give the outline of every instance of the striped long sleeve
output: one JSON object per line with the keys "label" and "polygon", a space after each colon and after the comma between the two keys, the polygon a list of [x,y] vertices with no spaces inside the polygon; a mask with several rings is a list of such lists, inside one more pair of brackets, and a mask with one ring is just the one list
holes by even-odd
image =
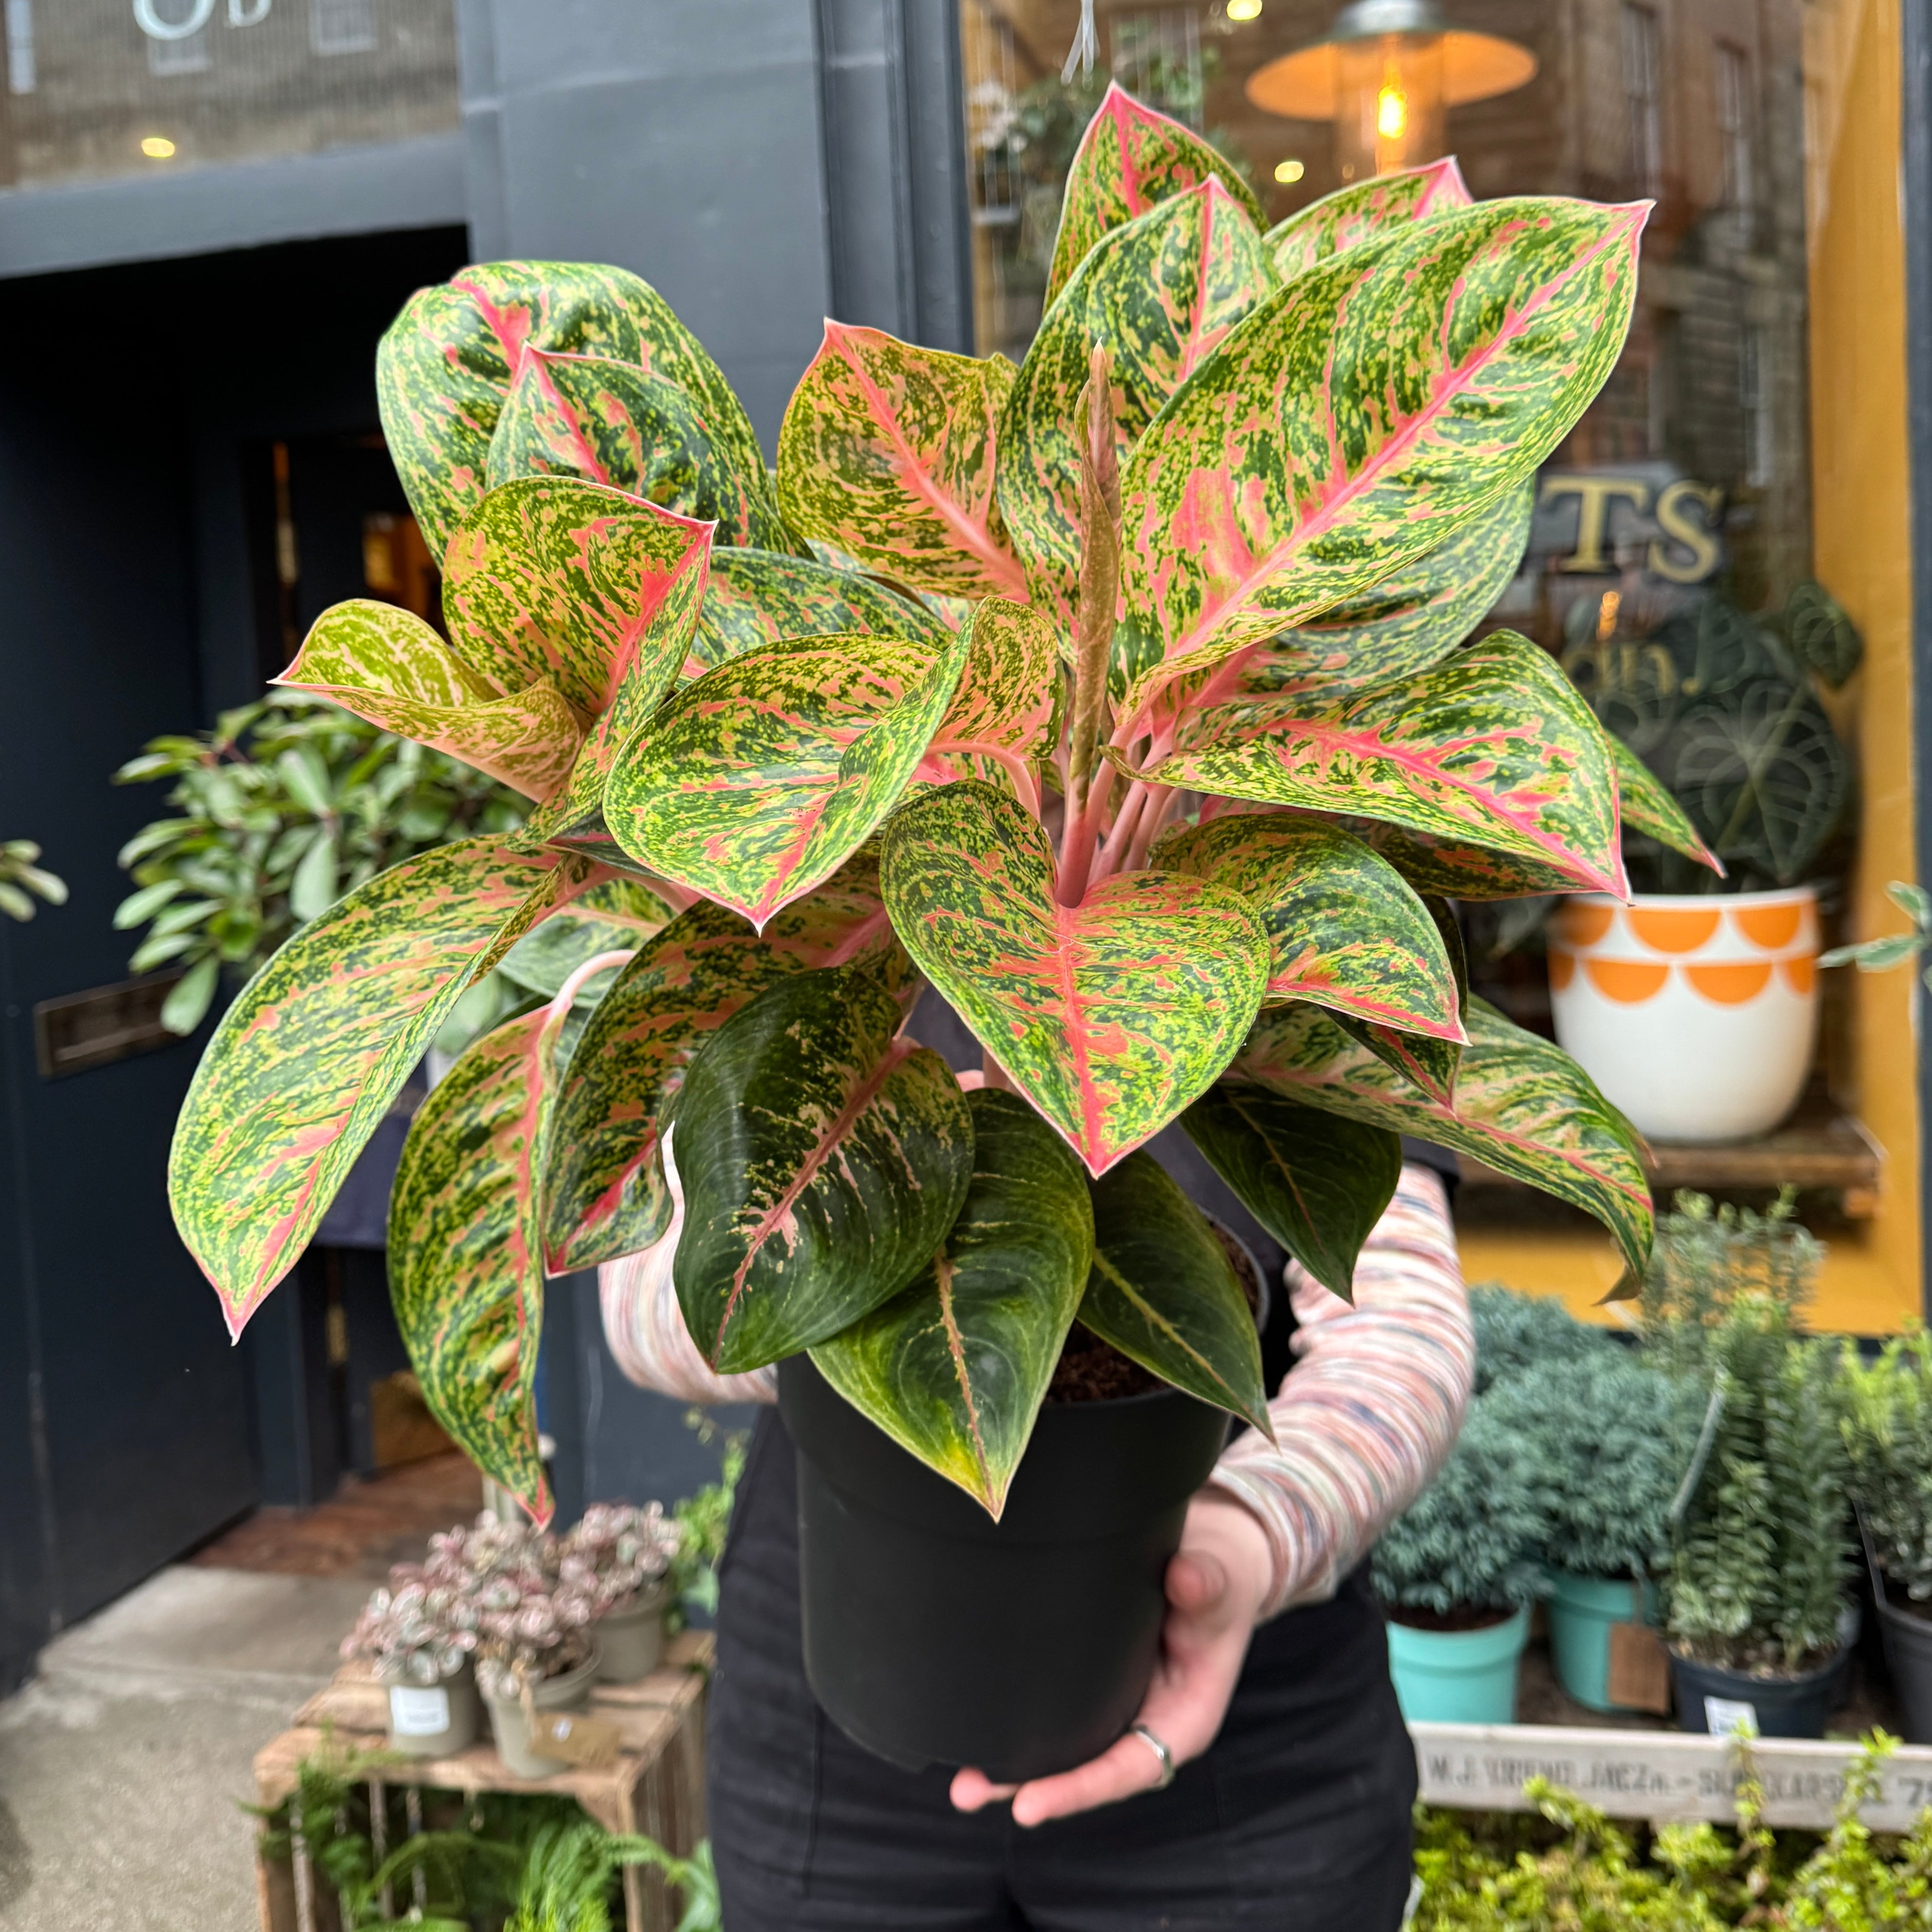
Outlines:
{"label": "striped long sleeve", "polygon": [[1241,1501],[1262,1523],[1274,1558],[1274,1582],[1262,1615],[1330,1597],[1382,1531],[1424,1489],[1454,1446],[1473,1383],[1474,1343],[1444,1189],[1436,1174],[1415,1165],[1406,1166],[1395,1197],[1363,1248],[1354,1278],[1353,1306],[1323,1288],[1292,1262],[1286,1276],[1300,1325],[1292,1342],[1298,1360],[1269,1406],[1276,1442],[1250,1431],[1231,1445],[1210,1479],[1210,1486]]}
{"label": "striped long sleeve", "polygon": [[[1210,1484],[1246,1504],[1263,1525],[1274,1560],[1274,1582],[1263,1614],[1329,1597],[1384,1526],[1422,1490],[1453,1447],[1472,1384],[1474,1341],[1442,1186],[1433,1172],[1409,1165],[1389,1208],[1364,1246],[1356,1271],[1352,1307],[1290,1264],[1287,1283],[1300,1324],[1292,1343],[1298,1359],[1270,1404],[1276,1443],[1250,1431],[1228,1448]],[[682,1216],[654,1249],[604,1267],[600,1279],[605,1332],[620,1370],[632,1381],[691,1402],[773,1401],[776,1370],[722,1377],[707,1366],[686,1330],[672,1286],[670,1264]]]}

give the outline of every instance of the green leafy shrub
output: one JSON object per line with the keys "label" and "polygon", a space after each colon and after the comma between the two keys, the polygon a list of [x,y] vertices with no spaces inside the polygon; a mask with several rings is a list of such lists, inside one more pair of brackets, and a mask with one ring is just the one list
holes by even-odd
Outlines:
{"label": "green leafy shrub", "polygon": [[1498,1283],[1477,1284],[1468,1293],[1476,1346],[1475,1392],[1480,1395],[1498,1382],[1532,1365],[1578,1360],[1597,1360],[1618,1346],[1608,1334],[1576,1319],[1555,1297],[1526,1294]]}
{"label": "green leafy shrub", "polygon": [[413,854],[478,833],[509,831],[523,823],[525,806],[512,792],[453,757],[382,730],[322,699],[294,693],[224,712],[209,733],[158,736],[114,774],[116,784],[175,781],[166,800],[174,812],[140,829],[118,855],[138,887],[116,910],[117,929],[148,928],[129,964],[136,974],[177,964],[187,970],[162,1010],[163,1024],[177,1034],[192,1033],[212,1004],[224,966],[244,980],[296,930],[374,876]]}
{"label": "green leafy shrub", "polygon": [[1578,1575],[1612,1576],[1649,1574],[1667,1564],[1671,1553],[1667,1514],[1687,1468],[1706,1405],[1696,1384],[1661,1375],[1607,1337],[1600,1346],[1562,1358],[1533,1361],[1498,1383],[1484,1401],[1492,1418],[1535,1445],[1547,1486],[1550,1520],[1542,1550],[1548,1563]]}
{"label": "green leafy shrub", "polygon": [[65,904],[68,890],[64,880],[37,865],[42,852],[39,844],[27,838],[0,842],[0,912],[22,923],[34,917],[36,898],[56,906]]}
{"label": "green leafy shrub", "polygon": [[1382,1534],[1374,1550],[1372,1574],[1376,1594],[1390,1610],[1437,1612],[1514,1610],[1532,1600],[1539,1583],[1538,1556],[1550,1528],[1550,1486],[1539,1448],[1514,1422],[1493,1412],[1493,1395],[1474,1400],[1456,1447],[1430,1486]]}
{"label": "green leafy shrub", "polygon": [[1795,1191],[1787,1188],[1768,1212],[1727,1204],[1718,1208],[1706,1196],[1686,1191],[1678,1193],[1672,1212],[1660,1218],[1649,1267],[1640,1292],[1642,1339],[1648,1358],[1667,1371],[1709,1376],[1713,1339],[1737,1303],[1748,1299],[1766,1301],[1785,1311],[1788,1325],[1795,1326],[1813,1297],[1823,1247],[1795,1217]]}
{"label": "green leafy shrub", "polygon": [[1852,1344],[1844,1345],[1842,1371],[1843,1430],[1851,1462],[1852,1486],[1885,1572],[1916,1601],[1932,1598],[1932,1336],[1922,1332],[1888,1342],[1876,1363],[1863,1366]]}
{"label": "green leafy shrub", "polygon": [[1839,1646],[1838,1624],[1850,1575],[1847,1493],[1848,1463],[1838,1424],[1835,1356],[1826,1344],[1794,1335],[1788,1307],[1764,1297],[1748,1296],[1732,1304],[1722,1325],[1708,1332],[1712,1382],[1706,1420],[1666,1584],[1666,1629],[1686,1654],[1729,1668],[1756,1672],[1798,1672],[1820,1663]]}

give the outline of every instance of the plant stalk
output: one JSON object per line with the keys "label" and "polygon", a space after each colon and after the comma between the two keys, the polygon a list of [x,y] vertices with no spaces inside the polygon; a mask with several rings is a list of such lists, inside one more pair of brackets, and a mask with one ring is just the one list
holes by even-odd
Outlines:
{"label": "plant stalk", "polygon": [[1108,352],[1096,344],[1076,412],[1084,428],[1079,452],[1082,554],[1075,635],[1074,684],[1067,754],[1067,830],[1063,843],[1060,896],[1064,903],[1076,904],[1085,890],[1112,774],[1096,778],[1101,742],[1112,725],[1106,688],[1112,638],[1118,605],[1120,496],[1118,460]]}

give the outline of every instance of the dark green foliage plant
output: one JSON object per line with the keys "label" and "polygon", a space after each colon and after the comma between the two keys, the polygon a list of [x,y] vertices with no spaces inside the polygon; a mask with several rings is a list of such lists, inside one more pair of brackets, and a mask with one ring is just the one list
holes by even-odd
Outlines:
{"label": "dark green foliage plant", "polygon": [[1508,1418],[1493,1412],[1494,1394],[1474,1400],[1456,1448],[1431,1484],[1384,1533],[1374,1549],[1372,1574],[1376,1594],[1390,1610],[1438,1613],[1515,1610],[1533,1599],[1540,1580],[1538,1556],[1550,1529],[1550,1485],[1539,1447]]}
{"label": "dark green foliage plant", "polygon": [[1498,1283],[1477,1284],[1468,1290],[1468,1301],[1476,1345],[1475,1391],[1479,1396],[1498,1382],[1528,1367],[1560,1362],[1599,1360],[1618,1346],[1608,1334],[1579,1321],[1555,1297],[1524,1294]]}
{"label": "dark green foliage plant", "polygon": [[1844,1344],[1841,1367],[1842,1430],[1851,1461],[1852,1489],[1886,1575],[1916,1602],[1932,1598],[1932,1337],[1922,1331],[1888,1342],[1875,1363],[1864,1364],[1852,1343]]}
{"label": "dark green foliage plant", "polygon": [[148,928],[129,964],[134,973],[178,965],[186,974],[163,1007],[162,1022],[175,1033],[192,1033],[214,1000],[224,968],[238,983],[251,976],[291,933],[370,878],[416,852],[478,834],[511,830],[522,823],[527,806],[515,794],[452,757],[380,730],[326,700],[291,693],[222,713],[211,732],[157,737],[113,775],[116,784],[172,782],[170,815],[145,825],[122,849],[118,862],[137,886],[114,915],[117,929]]}
{"label": "dark green foliage plant", "polygon": [[722,1434],[722,1461],[719,1480],[702,1486],[676,1505],[672,1515],[682,1534],[670,1568],[670,1593],[665,1613],[668,1628],[680,1628],[692,1612],[715,1615],[718,1600],[718,1568],[722,1559],[736,1490],[746,1458],[747,1431],[722,1431],[700,1409],[692,1410],[686,1420],[706,1443]]}
{"label": "dark green foliage plant", "polygon": [[[1775,619],[1748,614],[1722,592],[1712,594],[1641,640],[1579,641],[1564,659],[1604,723],[1658,775],[1727,869],[1725,881],[1648,838],[1632,834],[1626,842],[1632,883],[1642,890],[1664,892],[1747,891],[1794,884],[1808,878],[1846,820],[1853,793],[1851,762],[1819,697],[1818,684],[1835,690],[1856,670],[1862,652],[1856,628],[1822,586],[1808,581],[1797,586]],[[1586,621],[1597,609],[1587,600],[1572,608]]]}
{"label": "dark green foliage plant", "polygon": [[36,914],[36,899],[56,906],[65,904],[68,892],[64,880],[38,865],[42,848],[33,840],[21,838],[0,842],[0,911],[20,923],[31,920]]}
{"label": "dark green foliage plant", "polygon": [[590,1820],[541,1826],[525,1852],[515,1906],[504,1932],[610,1932],[613,1882],[626,1865],[645,1864],[660,1871],[682,1896],[685,1906],[675,1932],[718,1932],[721,1924],[716,1881],[707,1845],[700,1845],[691,1861],[677,1858],[647,1837],[613,1834]]}
{"label": "dark green foliage plant", "polygon": [[1550,1516],[1542,1550],[1547,1563],[1575,1574],[1593,1576],[1646,1576],[1667,1564],[1671,1552],[1668,1513],[1688,1468],[1706,1406],[1697,1384],[1658,1373],[1627,1348],[1604,1336],[1598,1347],[1562,1358],[1534,1360],[1496,1384],[1484,1402],[1492,1419],[1534,1444],[1543,1465]]}

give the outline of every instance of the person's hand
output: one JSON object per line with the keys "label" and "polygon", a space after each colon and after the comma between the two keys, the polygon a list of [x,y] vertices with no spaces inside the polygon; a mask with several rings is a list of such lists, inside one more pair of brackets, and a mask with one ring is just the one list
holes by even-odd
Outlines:
{"label": "person's hand", "polygon": [[[1249,1510],[1231,1498],[1203,1492],[1190,1505],[1179,1550],[1168,1566],[1165,1583],[1168,1604],[1160,1658],[1137,1719],[1167,1744],[1176,1768],[1204,1753],[1218,1734],[1238,1678],[1256,1617],[1272,1582],[1272,1558],[1262,1526]],[[952,1782],[951,1798],[955,1807],[968,1812],[1011,1796],[1015,1821],[1026,1827],[1110,1803],[1157,1786],[1162,1767],[1152,1748],[1131,1730],[1096,1758],[1072,1770],[1016,1786],[995,1785],[976,1768],[962,1768]]]}

